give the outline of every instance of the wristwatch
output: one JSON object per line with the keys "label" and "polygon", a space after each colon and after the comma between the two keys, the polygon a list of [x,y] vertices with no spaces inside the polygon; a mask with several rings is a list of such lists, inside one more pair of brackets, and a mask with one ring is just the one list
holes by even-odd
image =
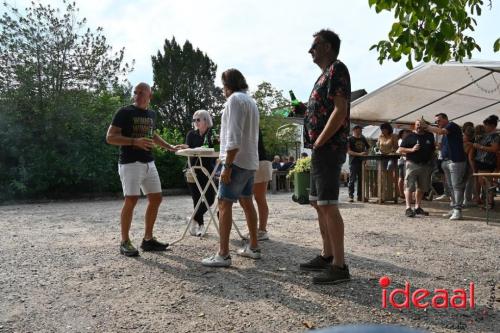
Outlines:
{"label": "wristwatch", "polygon": [[233,167],[231,166],[234,164],[230,163],[224,163],[223,166],[225,169],[229,169]]}

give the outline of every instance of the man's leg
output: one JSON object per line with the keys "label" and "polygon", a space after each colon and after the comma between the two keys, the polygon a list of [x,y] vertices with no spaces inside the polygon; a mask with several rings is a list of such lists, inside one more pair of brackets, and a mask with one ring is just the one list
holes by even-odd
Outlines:
{"label": "man's leg", "polygon": [[252,197],[248,198],[240,198],[239,201],[244,211],[246,218],[250,239],[250,247],[255,250],[258,246],[257,233],[257,213],[254,206]]}
{"label": "man's leg", "polygon": [[361,162],[356,164],[356,172],[355,170],[357,185],[357,197],[358,201],[361,201],[362,199],[362,166]]}
{"label": "man's leg", "polygon": [[124,204],[122,208],[120,221],[121,223],[121,238],[122,242],[129,240],[129,233],[133,216],[133,212],[139,197],[137,196],[125,196]]}
{"label": "man's leg", "polygon": [[153,238],[153,230],[154,226],[157,216],[159,207],[162,201],[162,192],[158,193],[151,193],[147,195],[148,200],[148,204],[145,215],[145,229],[144,240],[149,240]]}
{"label": "man's leg", "polygon": [[[267,225],[269,210],[266,197],[268,182],[255,183],[253,187],[253,192],[255,200],[257,204],[258,214],[258,230],[263,231],[263,232],[267,231]],[[240,202],[241,205],[241,199]]]}
{"label": "man's leg", "polygon": [[219,230],[220,238],[219,251],[219,255],[224,256],[229,255],[229,241],[230,233],[232,225],[232,208],[233,202],[228,200],[223,199],[219,199]]}
{"label": "man's leg", "polygon": [[343,268],[345,263],[344,260],[344,225],[343,220],[337,205],[333,204],[329,205],[322,205],[318,206],[318,211],[321,211],[326,229],[327,240],[329,244],[330,249],[333,249],[333,253],[334,258],[333,265],[338,267]]}
{"label": "man's leg", "polygon": [[323,247],[322,255],[325,259],[334,255],[334,250],[331,242],[327,224],[328,224],[328,216],[324,215],[324,210],[320,209],[316,201],[311,202],[311,204],[316,210],[318,215],[318,219],[320,231],[322,237]]}
{"label": "man's leg", "polygon": [[450,200],[450,205],[452,209],[454,207],[456,202],[455,198],[455,194],[453,189],[453,185],[452,183],[450,167],[451,163],[450,161],[443,161],[442,164],[442,168],[444,175],[446,183],[446,187],[450,196],[451,202]]}
{"label": "man's leg", "polygon": [[424,191],[421,191],[423,190],[417,188],[415,198],[415,207],[416,209],[421,207],[421,203],[424,196]]}
{"label": "man's leg", "polygon": [[464,178],[466,170],[466,162],[454,162],[449,164],[450,176],[454,199],[455,209],[461,210],[463,202],[464,196],[465,187]]}
{"label": "man's leg", "polygon": [[[356,163],[351,162],[349,166],[349,173],[348,192],[349,198],[353,198],[354,196],[354,189],[356,177],[356,167],[355,165]],[[358,195],[359,197],[359,192]]]}
{"label": "man's leg", "polygon": [[404,192],[405,196],[406,207],[407,209],[411,209],[411,204],[413,192],[408,188],[406,188]]}

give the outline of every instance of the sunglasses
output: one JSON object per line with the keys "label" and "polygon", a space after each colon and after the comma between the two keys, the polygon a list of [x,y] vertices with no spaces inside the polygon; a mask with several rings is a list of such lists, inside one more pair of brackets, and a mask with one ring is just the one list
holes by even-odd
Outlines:
{"label": "sunglasses", "polygon": [[203,119],[199,118],[195,118],[194,120],[193,118],[193,122],[199,122]]}
{"label": "sunglasses", "polygon": [[319,45],[325,42],[321,41],[317,41],[319,42],[316,42],[312,44],[310,49],[313,50],[315,50],[318,46]]}

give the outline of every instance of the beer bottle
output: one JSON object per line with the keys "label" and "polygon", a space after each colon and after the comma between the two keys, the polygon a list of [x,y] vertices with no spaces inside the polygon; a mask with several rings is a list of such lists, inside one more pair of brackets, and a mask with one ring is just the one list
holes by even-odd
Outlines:
{"label": "beer bottle", "polygon": [[291,103],[293,107],[296,107],[300,105],[300,102],[296,97],[292,89],[291,91],[290,89],[289,93],[291,98]]}
{"label": "beer bottle", "polygon": [[306,108],[305,104],[298,100],[293,92],[293,90],[290,90],[289,92],[291,99],[292,110],[290,114],[287,116],[292,117],[299,117],[304,115],[306,110]]}
{"label": "beer bottle", "polygon": [[209,134],[209,131],[207,131],[204,136],[204,141],[202,147],[205,148],[209,148],[209,142],[208,138]]}

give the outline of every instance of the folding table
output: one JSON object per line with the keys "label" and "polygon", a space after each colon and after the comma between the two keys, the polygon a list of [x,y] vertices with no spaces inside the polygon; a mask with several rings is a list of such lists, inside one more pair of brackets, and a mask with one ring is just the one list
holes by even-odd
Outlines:
{"label": "folding table", "polygon": [[[197,203],[182,235],[180,238],[170,243],[172,245],[181,241],[185,237],[196,212],[201,204],[205,203],[208,212],[210,216],[208,223],[204,230],[202,237],[207,231],[209,226],[213,222],[218,234],[219,234],[217,211],[218,211],[218,204],[217,199],[212,207],[210,206],[206,197],[206,193],[211,185],[216,194],[218,191],[217,183],[214,181],[216,173],[220,164],[219,158],[219,152],[215,152],[213,148],[200,148],[184,149],[176,151],[176,155],[188,157],[188,168],[192,174],[196,185],[200,193],[200,197]],[[216,158],[216,165],[211,173],[203,166],[202,158]],[[197,177],[196,170],[201,170],[208,179],[207,183],[203,189]],[[233,226],[241,238],[245,238],[237,227],[233,220]],[[193,157],[197,159],[197,163],[192,166],[191,159]]]}

